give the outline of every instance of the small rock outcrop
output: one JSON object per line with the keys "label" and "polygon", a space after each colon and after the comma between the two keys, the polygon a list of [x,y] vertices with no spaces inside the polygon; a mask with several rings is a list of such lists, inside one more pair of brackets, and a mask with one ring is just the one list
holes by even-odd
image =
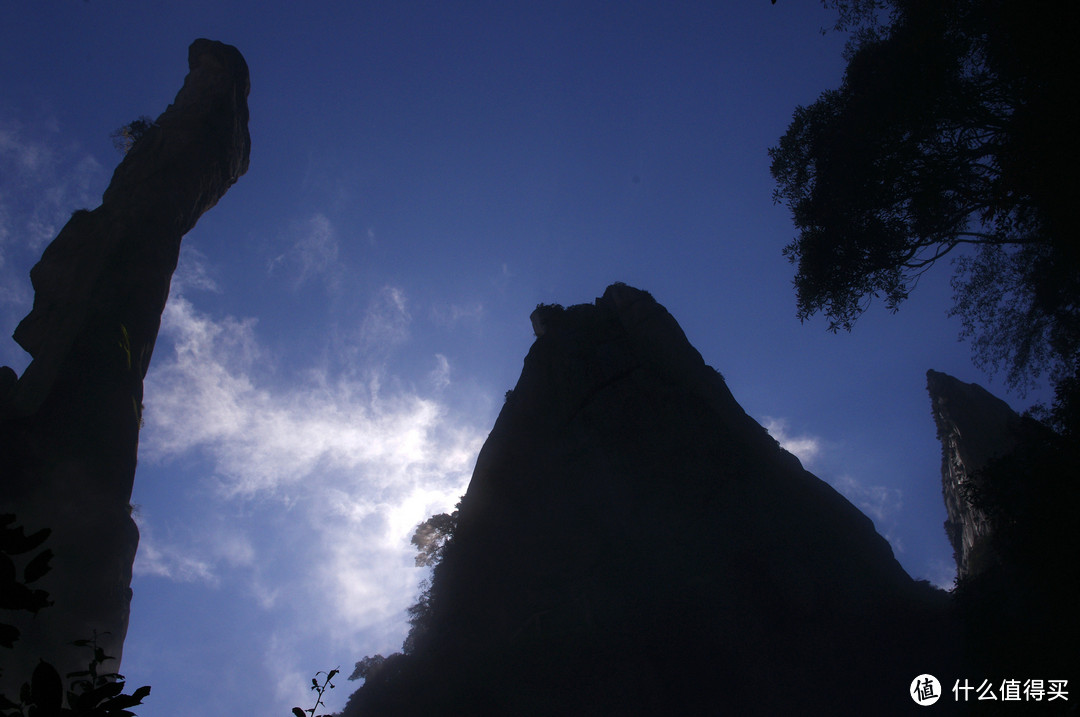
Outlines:
{"label": "small rock outcrop", "polygon": [[61,674],[87,668],[86,652],[69,644],[95,635],[107,654],[120,658],[128,619],[131,571],[139,536],[128,505],[134,480],[145,378],[183,236],[247,169],[250,149],[247,101],[250,84],[247,66],[239,51],[223,43],[199,39],[188,48],[189,72],[175,100],[132,146],[118,167],[98,209],[76,211],[30,273],[35,293],[34,307],[15,330],[15,339],[34,358],[20,378],[5,366],[0,379],[0,513],[13,513],[28,530],[52,529],[47,545],[55,555],[50,572],[35,585],[48,591],[54,603],[32,619],[16,622],[17,616],[0,616],[0,622],[15,622],[21,633],[14,651],[0,650],[1,694],[14,695],[40,657],[54,664]]}
{"label": "small rock outcrop", "polygon": [[474,474],[428,591],[413,609],[414,625],[403,651],[368,669],[364,686],[353,695],[343,715],[474,714],[478,715],[903,714],[915,707],[907,692],[919,673],[955,674],[952,620],[944,593],[908,577],[870,520],[828,485],[808,472],[738,405],[719,373],[705,364],[672,316],[646,292],[615,283],[593,305],[541,305],[531,318],[536,336],[521,374],[477,460]]}

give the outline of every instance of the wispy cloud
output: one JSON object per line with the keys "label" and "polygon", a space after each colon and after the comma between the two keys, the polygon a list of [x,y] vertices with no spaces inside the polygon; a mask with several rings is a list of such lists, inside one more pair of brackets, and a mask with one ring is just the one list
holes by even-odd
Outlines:
{"label": "wispy cloud", "polygon": [[431,321],[435,324],[444,328],[452,330],[464,323],[474,327],[478,326],[485,313],[484,305],[479,301],[463,305],[457,304],[439,304],[432,307],[430,314]]}
{"label": "wispy cloud", "polygon": [[828,481],[865,513],[874,519],[879,528],[894,520],[903,506],[902,493],[900,489],[877,485],[867,485],[848,475],[841,475]]}
{"label": "wispy cloud", "polygon": [[513,281],[516,275],[505,262],[501,264],[499,272],[491,279],[491,283],[500,293],[506,291]]}
{"label": "wispy cloud", "polygon": [[[157,366],[149,382],[147,412],[147,452],[152,458],[198,448],[213,456],[224,493],[232,495],[268,494],[305,480],[314,470],[359,471],[349,481],[382,490],[395,490],[405,473],[414,478],[443,469],[445,430],[445,408],[433,400],[409,393],[385,394],[377,369],[365,383],[343,378],[338,381],[276,390],[260,385],[252,373],[261,350],[254,336],[255,321],[227,318],[216,321],[198,313],[187,299],[180,296],[171,298],[164,315],[162,333],[173,340],[174,356],[164,366]],[[402,340],[407,313],[400,290],[387,290],[365,319],[364,335],[383,346]]]}
{"label": "wispy cloud", "polygon": [[436,368],[429,373],[429,381],[436,390],[440,391],[446,388],[450,383],[450,367],[448,359],[442,354],[435,354],[436,364]]}
{"label": "wispy cloud", "polygon": [[179,582],[200,582],[217,586],[218,580],[211,568],[209,562],[186,552],[174,544],[161,544],[155,538],[152,528],[146,519],[136,516],[135,520],[139,528],[140,536],[138,550],[132,570],[136,576],[156,576]]}
{"label": "wispy cloud", "polygon": [[300,284],[313,276],[326,274],[329,269],[334,266],[338,258],[338,243],[336,231],[327,217],[321,214],[316,214],[310,219],[303,235],[294,246],[299,259],[300,269]]}
{"label": "wispy cloud", "polygon": [[763,424],[767,431],[784,449],[798,457],[804,465],[811,465],[821,452],[821,443],[818,438],[806,435],[794,436],[790,434],[785,420],[771,417],[763,417]]}
{"label": "wispy cloud", "polygon": [[[42,134],[40,127],[28,128],[21,123],[0,118],[0,219],[6,222],[0,229],[0,240],[22,247],[35,254],[39,254],[45,244],[53,239],[75,209],[96,206],[100,201],[100,192],[107,180],[105,169],[95,157],[74,147],[60,145],[52,136]],[[11,221],[15,217],[19,218],[18,224]]]}
{"label": "wispy cloud", "polygon": [[[161,341],[148,382],[141,460],[159,466],[182,461],[210,467],[201,480],[202,514],[233,515],[232,519],[204,519],[210,538],[180,537],[176,548],[151,538],[140,574],[171,578],[239,580],[258,606],[281,617],[275,653],[300,655],[305,645],[318,644],[356,656],[399,645],[405,628],[404,608],[414,600],[423,571],[414,568],[409,540],[416,525],[430,515],[450,509],[464,491],[485,433],[464,421],[437,397],[449,382],[452,366],[444,354],[433,355],[434,369],[417,381],[399,380],[385,368],[390,352],[409,340],[409,301],[402,289],[387,285],[377,292],[353,337],[364,360],[362,368],[338,372],[314,367],[289,386],[278,384],[277,372],[263,370],[264,354],[255,320],[208,316],[181,293],[171,296],[163,317]],[[282,674],[304,674],[311,666],[275,665]]]}
{"label": "wispy cloud", "polygon": [[360,344],[370,353],[383,354],[403,343],[409,338],[409,326],[412,318],[408,308],[407,298],[401,289],[391,286],[384,286],[378,293],[365,312],[360,329]]}
{"label": "wispy cloud", "polygon": [[322,213],[315,213],[292,231],[293,237],[290,248],[276,256],[268,263],[268,272],[272,275],[282,271],[290,276],[293,290],[298,290],[310,281],[321,278],[329,290],[334,290],[341,279],[338,265],[339,249],[338,232],[330,220]]}
{"label": "wispy cloud", "polygon": [[204,291],[215,293],[221,293],[221,289],[213,277],[205,255],[190,244],[186,243],[181,245],[180,259],[171,281],[171,295],[179,296],[190,290]]}
{"label": "wispy cloud", "polygon": [[[8,116],[0,116],[0,318],[6,326],[13,326],[30,308],[33,296],[28,275],[31,267],[40,257],[43,247],[57,235],[75,209],[96,206],[108,178],[104,168],[94,157],[76,147],[58,142],[55,120],[37,118],[32,122],[19,122]],[[0,348],[0,361],[21,370],[30,360],[11,343]]]}
{"label": "wispy cloud", "polygon": [[14,169],[25,175],[38,175],[53,163],[53,153],[45,143],[34,141],[29,141],[22,136],[22,129],[18,123],[6,122],[0,125],[0,156],[14,164]]}
{"label": "wispy cloud", "polygon": [[[822,471],[818,475],[873,520],[877,529],[898,552],[903,552],[904,546],[897,533],[896,521],[903,506],[902,493],[899,489],[880,485],[869,485],[846,473],[834,474],[830,471]],[[797,456],[804,465],[818,470],[825,457],[825,442],[819,437],[807,434],[793,435],[783,418],[764,417],[762,424],[784,449]]]}

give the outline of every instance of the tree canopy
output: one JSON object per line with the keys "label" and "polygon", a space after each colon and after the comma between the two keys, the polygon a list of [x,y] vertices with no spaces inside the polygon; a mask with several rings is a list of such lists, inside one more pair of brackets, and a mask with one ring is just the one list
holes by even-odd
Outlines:
{"label": "tree canopy", "polygon": [[776,200],[788,205],[799,233],[783,252],[796,266],[797,315],[802,321],[821,312],[832,330],[849,329],[875,298],[894,312],[916,286],[922,274],[947,255],[955,256],[953,313],[961,318],[964,336],[971,339],[976,363],[990,371],[1005,370],[1009,384],[1022,390],[1044,370],[1057,380],[1076,373],[1080,333],[1080,250],[1073,204],[1078,141],[1073,127],[1079,108],[1069,61],[1077,52],[1077,11],[1068,5],[1012,0],[843,0],[830,4],[840,11],[837,29],[852,31],[845,56],[848,62],[840,88],[824,92],[810,107],[797,107],[787,132],[770,152]]}
{"label": "tree canopy", "polygon": [[419,549],[414,561],[417,567],[433,566],[439,562],[446,544],[452,537],[457,523],[460,506],[460,501],[452,514],[443,513],[432,516],[418,526],[410,541]]}
{"label": "tree canopy", "polygon": [[122,154],[127,154],[138,140],[142,138],[157,123],[150,117],[144,115],[121,127],[110,134],[114,147]]}

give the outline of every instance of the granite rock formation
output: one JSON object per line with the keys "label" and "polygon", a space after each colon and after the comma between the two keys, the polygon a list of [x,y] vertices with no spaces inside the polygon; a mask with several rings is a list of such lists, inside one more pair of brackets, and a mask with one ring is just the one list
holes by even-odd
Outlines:
{"label": "granite rock formation", "polygon": [[954,597],[963,626],[963,643],[971,669],[1002,679],[1020,675],[1071,680],[1074,685],[1080,676],[1080,614],[1076,609],[1080,596],[1080,537],[1074,524],[1080,508],[1080,453],[1074,442],[1028,416],[1022,416],[980,386],[962,382],[943,373],[928,371],[928,389],[942,449],[942,487],[948,518],[944,526],[955,551],[958,579]]}
{"label": "granite rock formation", "polygon": [[0,394],[0,513],[13,513],[27,529],[51,528],[48,546],[55,555],[51,571],[36,586],[48,590],[55,605],[16,625],[22,634],[14,651],[0,650],[3,672],[0,693],[13,695],[41,657],[53,663],[62,674],[87,667],[87,655],[68,643],[97,634],[107,653],[120,658],[128,620],[131,572],[139,537],[128,506],[135,473],[143,387],[183,236],[247,169],[250,149],[247,101],[250,77],[244,59],[234,47],[201,38],[189,47],[188,62],[190,70],[175,100],[132,147],[118,167],[97,209],[76,211],[30,273],[35,293],[34,307],[13,334],[33,360],[20,378],[5,366]]}
{"label": "granite rock formation", "polygon": [[951,614],[944,593],[909,578],[869,519],[825,483],[808,472],[738,405],[718,372],[706,365],[672,316],[645,291],[616,283],[591,305],[538,307],[531,318],[537,339],[484,447],[429,590],[413,610],[415,620],[404,650],[371,669],[342,715],[421,715],[894,714],[917,708],[907,693],[913,677],[923,672],[954,674],[956,656]]}
{"label": "granite rock formation", "polygon": [[946,374],[930,370],[927,374],[927,386],[938,436],[942,444],[942,490],[947,513],[945,529],[955,554],[958,578],[963,579],[983,572],[987,565],[995,561],[992,550],[990,521],[984,510],[970,500],[972,491],[977,490],[978,474],[993,461],[1011,453],[1020,441],[1022,418],[1006,403],[976,384],[962,382]]}

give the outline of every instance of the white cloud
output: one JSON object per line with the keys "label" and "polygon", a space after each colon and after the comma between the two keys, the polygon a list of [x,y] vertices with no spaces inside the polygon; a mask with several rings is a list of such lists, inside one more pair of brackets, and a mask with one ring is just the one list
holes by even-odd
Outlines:
{"label": "white cloud", "polygon": [[889,542],[895,552],[901,554],[905,552],[905,545],[898,532],[897,519],[903,506],[903,497],[901,489],[879,485],[868,485],[847,474],[842,474],[837,477],[826,476],[825,480],[865,514],[873,520],[877,532]]}
{"label": "white cloud", "polygon": [[[358,471],[369,487],[388,489],[406,474],[415,476],[440,468],[435,437],[445,409],[432,400],[411,394],[383,395],[377,375],[366,383],[342,379],[331,386],[318,385],[272,391],[257,385],[249,373],[261,352],[254,339],[255,322],[227,318],[218,322],[198,313],[184,297],[173,297],[164,312],[162,332],[175,342],[174,360],[154,370],[147,393],[147,449],[151,457],[175,453],[198,447],[213,455],[225,493],[247,495],[270,492],[305,479],[316,470]],[[397,334],[400,325],[391,321],[370,329],[376,335]]]}
{"label": "white cloud", "polygon": [[21,123],[0,119],[0,239],[6,243],[17,242],[20,249],[38,255],[45,244],[54,238],[75,209],[99,205],[99,192],[108,180],[105,171],[96,158],[73,147],[61,147],[51,138],[40,138],[40,128],[26,129]]}
{"label": "white cloud", "polygon": [[829,481],[833,486],[866,514],[873,518],[879,527],[893,519],[902,507],[902,494],[899,489],[876,485],[867,486],[849,475],[842,475]]}
{"label": "white cloud", "polygon": [[446,388],[450,383],[450,367],[449,362],[445,356],[441,354],[436,354],[435,357],[437,365],[429,374],[429,381],[436,390],[440,391]]}
{"label": "white cloud", "polygon": [[256,559],[256,550],[247,534],[223,520],[221,515],[207,515],[202,525],[183,525],[183,536],[172,535],[170,540],[162,541],[141,507],[132,514],[140,532],[139,546],[133,568],[136,575],[161,577],[177,582],[201,582],[214,587],[220,585],[220,572],[253,567]]}
{"label": "white cloud", "polygon": [[819,438],[808,436],[793,436],[789,435],[785,420],[768,417],[763,417],[763,424],[767,431],[781,446],[785,450],[795,455],[805,465],[809,465],[819,456],[821,449]]}
{"label": "white cloud", "polygon": [[[0,116],[0,320],[12,327],[30,308],[33,296],[28,273],[40,257],[43,247],[55,237],[75,209],[97,205],[108,177],[98,160],[76,147],[59,143],[54,132],[55,120],[36,118],[27,122],[18,122],[7,116]],[[12,343],[0,346],[0,362],[21,371],[30,359]]]}
{"label": "white cloud", "polygon": [[234,530],[220,528],[213,533],[213,543],[211,549],[215,558],[232,568],[252,566],[255,561],[256,551],[249,537],[244,533]]}
{"label": "white cloud", "polygon": [[150,456],[176,454],[200,445],[220,445],[223,439],[243,431],[252,411],[252,406],[262,395],[251,383],[246,374],[258,352],[253,335],[254,320],[236,321],[230,317],[216,323],[196,313],[190,303],[181,296],[173,296],[163,312],[161,333],[174,341],[174,356],[163,367],[160,352],[147,379],[144,452]]}
{"label": "white cloud", "polygon": [[491,279],[491,284],[500,292],[505,292],[510,285],[516,273],[510,270],[507,263],[502,263],[499,271],[496,276]]}
{"label": "white cloud", "polygon": [[[400,288],[384,287],[369,307],[355,341],[380,347],[379,353],[357,351],[366,357],[362,367],[335,375],[324,369],[311,369],[291,387],[274,384],[275,371],[263,371],[264,356],[253,319],[213,318],[200,312],[183,295],[173,295],[166,306],[155,364],[148,376],[141,460],[156,465],[191,457],[208,460],[212,473],[202,480],[203,513],[233,517],[207,520],[209,538],[186,538],[194,548],[174,549],[172,555],[197,556],[183,573],[167,548],[151,540],[142,573],[179,579],[203,566],[207,576],[244,581],[244,589],[262,609],[296,616],[279,638],[301,654],[304,644],[332,644],[357,657],[401,640],[406,629],[404,608],[414,600],[423,571],[413,567],[410,539],[415,526],[432,514],[452,509],[466,485],[485,433],[465,424],[438,400],[410,389],[384,387],[413,385],[388,374],[381,361],[408,336],[408,299]],[[426,376],[434,394],[449,382],[450,363],[442,354],[435,354],[436,368]],[[258,514],[258,536],[248,517],[235,517],[239,505],[243,514]],[[277,665],[291,674],[308,669],[291,665]]]}
{"label": "white cloud", "polygon": [[290,641],[284,639],[278,634],[272,634],[267,640],[267,645],[264,651],[265,667],[272,678],[271,682],[277,699],[280,703],[306,707],[314,703],[315,697],[309,686],[312,675],[304,672],[295,665],[293,660],[288,659],[288,655],[292,654],[293,646]]}
{"label": "white cloud", "polygon": [[360,339],[363,348],[369,352],[382,354],[406,341],[409,337],[409,328],[411,317],[404,292],[400,289],[392,286],[384,286],[378,293],[367,309],[361,324]]}
{"label": "white cloud", "polygon": [[480,301],[464,305],[455,304],[437,305],[433,306],[430,313],[432,322],[447,329],[453,330],[461,323],[466,323],[473,327],[478,326],[485,313],[484,306]]}
{"label": "white cloud", "polygon": [[315,213],[294,232],[299,234],[288,250],[277,256],[269,263],[268,272],[273,275],[282,266],[293,278],[292,285],[293,291],[298,290],[310,280],[321,277],[332,291],[340,282],[340,273],[338,264],[339,246],[336,229],[327,217],[321,213]]}
{"label": "white cloud", "polygon": [[0,126],[0,155],[14,164],[17,171],[31,175],[41,173],[46,167],[52,163],[52,152],[48,146],[40,142],[28,141],[22,136],[21,127],[13,123],[6,123]]}
{"label": "white cloud", "polygon": [[206,260],[206,256],[188,243],[183,243],[181,247],[179,262],[172,276],[170,294],[178,296],[189,290],[205,291],[215,293],[222,293],[220,288],[212,276]]}
{"label": "white cloud", "polygon": [[326,273],[338,260],[338,242],[335,230],[328,218],[321,214],[315,214],[309,221],[305,233],[297,242],[294,247],[299,257],[300,265],[300,284],[310,277]]}
{"label": "white cloud", "polygon": [[186,553],[175,545],[163,545],[157,542],[147,518],[134,516],[140,532],[138,551],[133,566],[133,571],[136,576],[153,576],[166,578],[178,582],[201,582],[217,586],[218,580],[208,562]]}
{"label": "white cloud", "polygon": [[[896,531],[896,519],[903,505],[902,493],[899,489],[878,485],[867,485],[848,474],[833,475],[822,472],[821,477],[865,514],[872,518],[879,533],[883,535],[897,552],[904,552],[904,546]],[[804,465],[821,464],[824,456],[823,442],[820,438],[809,435],[790,435],[785,419],[764,417],[762,424],[784,449],[798,457]]]}

